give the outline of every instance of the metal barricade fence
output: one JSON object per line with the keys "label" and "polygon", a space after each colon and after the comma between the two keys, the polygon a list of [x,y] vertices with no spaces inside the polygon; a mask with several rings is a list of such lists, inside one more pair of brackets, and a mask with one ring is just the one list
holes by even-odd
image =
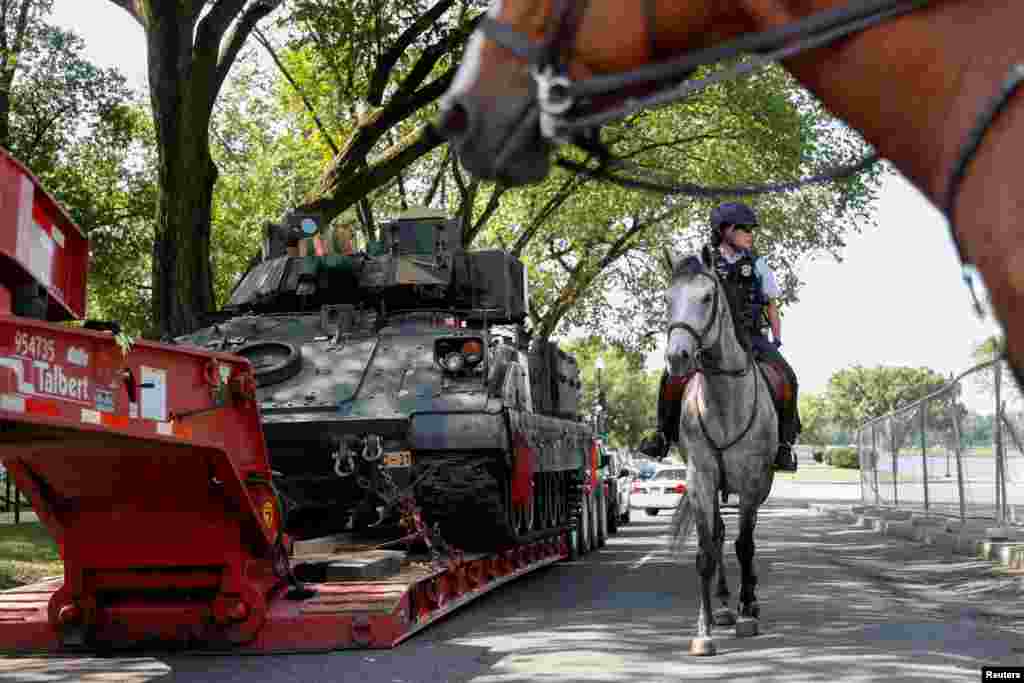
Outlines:
{"label": "metal barricade fence", "polygon": [[[1024,524],[1024,492],[1019,485],[1024,478],[1024,399],[1004,360],[993,360],[971,368],[928,396],[861,425],[856,432],[856,443],[860,465],[862,502],[869,505],[896,507],[958,517],[964,521],[971,519],[992,520],[999,526]],[[991,398],[992,414],[974,413],[965,409],[962,397],[965,388],[976,390]]]}

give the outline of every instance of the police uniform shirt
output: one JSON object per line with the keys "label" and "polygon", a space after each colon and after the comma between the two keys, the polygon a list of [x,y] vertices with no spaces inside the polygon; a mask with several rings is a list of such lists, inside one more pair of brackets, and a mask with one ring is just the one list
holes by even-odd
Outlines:
{"label": "police uniform shirt", "polygon": [[[763,294],[769,299],[779,298],[781,295],[781,291],[773,272],[763,257],[757,257],[754,266],[760,278],[762,285]],[[731,254],[721,250],[722,257],[730,264],[734,264],[744,256],[744,252],[734,250]]]}

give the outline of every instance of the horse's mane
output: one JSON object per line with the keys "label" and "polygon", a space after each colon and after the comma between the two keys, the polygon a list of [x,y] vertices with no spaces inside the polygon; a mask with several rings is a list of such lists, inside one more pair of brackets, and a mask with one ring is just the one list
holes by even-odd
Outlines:
{"label": "horse's mane", "polygon": [[732,318],[734,334],[738,342],[743,349],[749,351],[752,344],[749,332],[741,323],[739,312],[745,303],[740,300],[739,293],[736,287],[720,280],[711,265],[712,261],[712,253],[706,245],[699,254],[691,254],[679,260],[674,265],[671,277],[672,281],[680,277],[693,277],[700,274],[705,274],[713,277],[716,283],[720,284],[725,293],[729,310]]}

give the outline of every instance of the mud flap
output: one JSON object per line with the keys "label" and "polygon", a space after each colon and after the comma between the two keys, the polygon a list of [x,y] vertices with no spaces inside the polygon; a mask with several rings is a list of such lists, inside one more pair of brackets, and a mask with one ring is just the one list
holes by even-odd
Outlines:
{"label": "mud flap", "polygon": [[522,432],[516,432],[513,437],[514,453],[513,472],[511,486],[511,504],[516,507],[528,504],[533,497],[532,483],[535,466],[535,455]]}

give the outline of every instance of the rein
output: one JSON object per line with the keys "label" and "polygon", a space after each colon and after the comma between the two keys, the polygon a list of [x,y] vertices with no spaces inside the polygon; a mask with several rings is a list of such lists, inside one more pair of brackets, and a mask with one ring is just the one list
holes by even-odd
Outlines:
{"label": "rein", "polygon": [[[720,344],[723,328],[719,323],[715,340],[709,344],[705,344],[705,338],[719,317],[719,294],[720,284],[717,279],[706,273],[700,273],[701,276],[711,279],[714,285],[712,308],[708,321],[699,332],[686,322],[673,322],[667,328],[667,341],[673,331],[680,329],[689,334],[696,341],[696,349],[694,354],[695,374],[743,377],[750,373],[754,365],[754,357],[751,349],[746,349],[747,363],[745,368],[729,370],[709,365],[711,358],[710,350]],[[754,375],[754,392],[750,417],[746,426],[736,437],[724,445],[717,444],[709,432],[699,407],[697,411],[698,421],[705,439],[713,448],[717,457],[721,458],[722,454],[741,440],[750,431],[756,418],[759,392],[759,383]]]}

